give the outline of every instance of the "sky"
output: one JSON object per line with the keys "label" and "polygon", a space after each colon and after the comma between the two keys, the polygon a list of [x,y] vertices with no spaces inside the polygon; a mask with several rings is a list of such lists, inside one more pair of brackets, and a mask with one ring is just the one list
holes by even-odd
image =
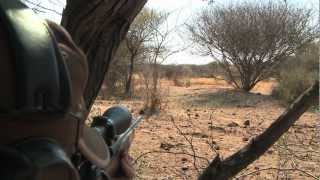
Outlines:
{"label": "sky", "polygon": [[[174,26],[175,24],[179,26],[183,29],[183,23],[187,23],[192,21],[192,15],[196,14],[202,9],[208,6],[207,0],[149,0],[146,6],[152,9],[156,9],[158,10],[172,12],[172,19],[169,20],[169,23]],[[214,60],[210,57],[204,57],[197,55],[195,51],[189,48],[184,51],[180,53],[175,54],[167,59],[163,64],[206,64]],[[315,9],[316,12],[319,12],[319,0],[287,0],[288,3],[293,3],[298,5],[296,6],[304,6]],[[228,3],[233,1],[231,0],[214,0],[214,5],[222,5]],[[182,46],[189,42],[186,40],[180,40],[176,39],[174,40],[178,42],[173,46]],[[178,32],[180,34],[184,32]]]}
{"label": "sky", "polygon": [[[192,18],[192,15],[198,13],[202,9],[209,5],[208,4],[207,0],[148,0],[146,7],[160,11],[165,11],[171,13],[170,17],[168,21],[168,27],[173,29],[177,29],[172,35],[169,40],[169,46],[174,50],[183,49],[185,50],[180,52],[172,55],[173,56],[168,57],[164,64],[206,64],[214,60],[209,57],[204,57],[197,55],[195,51],[188,47],[193,45],[186,39],[180,38],[184,35],[183,28],[185,23],[191,22]],[[49,7],[49,8],[61,13],[66,0],[24,0],[27,1],[31,1],[45,7]],[[318,14],[319,10],[319,0],[287,0],[288,3],[293,3],[298,5],[296,6],[305,6],[309,8],[313,8]],[[40,13],[41,16],[59,23],[62,16],[54,12],[47,12],[45,13]],[[224,4],[232,1],[230,0],[214,0],[215,5]]]}
{"label": "sky", "polygon": [[183,29],[185,25],[184,24],[189,22],[192,20],[192,16],[208,5],[208,2],[203,0],[149,0],[146,5],[146,7],[160,11],[166,11],[171,13],[167,23],[173,27],[171,28],[176,27],[177,31],[171,38],[171,43],[170,45],[174,50],[179,49],[184,49],[182,52],[176,53],[169,57],[164,62],[164,64],[206,64],[212,61],[212,57],[203,57],[198,55],[189,48],[185,49],[188,46],[192,46],[190,42],[185,38],[187,37],[182,37],[184,33]]}

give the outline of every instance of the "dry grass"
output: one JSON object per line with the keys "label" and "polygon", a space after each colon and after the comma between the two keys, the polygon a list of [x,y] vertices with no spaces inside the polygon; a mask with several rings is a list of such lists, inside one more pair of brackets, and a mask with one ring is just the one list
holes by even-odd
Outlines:
{"label": "dry grass", "polygon": [[[134,158],[138,158],[135,164],[137,175],[136,179],[196,179],[199,170],[207,165],[206,159],[212,159],[218,152],[223,158],[234,152],[247,143],[250,139],[264,130],[285,109],[277,101],[266,95],[274,85],[273,81],[263,82],[250,94],[235,91],[223,82],[211,79],[200,78],[198,79],[191,79],[191,88],[173,86],[172,82],[164,81],[161,84],[169,89],[166,99],[166,107],[164,111],[157,115],[145,120],[137,129],[131,153]],[[273,180],[276,176],[280,179],[313,179],[302,172],[293,171],[288,171],[282,172],[276,170],[285,159],[292,159],[291,156],[283,156],[284,150],[278,150],[284,144],[280,142],[271,149],[262,157],[251,165],[239,175],[239,179],[268,179]],[[311,112],[306,112],[298,121],[296,125],[300,130],[286,134],[291,141],[295,135],[309,140],[313,137],[315,132],[320,132],[316,129],[318,121],[318,114]],[[97,113],[99,109],[104,109],[114,104],[125,104],[136,116],[143,105],[142,100],[136,99],[135,100],[107,101],[99,101],[97,105]],[[297,161],[300,169],[317,176],[320,176],[318,169],[320,163],[314,156],[319,157],[319,153],[311,154],[307,152],[308,158],[306,161]],[[312,151],[316,152],[320,152],[319,136],[317,140],[315,137],[312,146]],[[294,145],[288,148],[300,151]],[[305,149],[309,149],[308,144],[304,144]],[[249,175],[245,175],[250,172],[256,172]],[[282,140],[283,143],[288,140]]]}
{"label": "dry grass", "polygon": [[228,86],[226,82],[223,80],[219,80],[212,78],[193,78],[192,80],[191,78],[191,83],[193,86],[204,85],[209,85],[220,86],[218,85],[223,86]]}

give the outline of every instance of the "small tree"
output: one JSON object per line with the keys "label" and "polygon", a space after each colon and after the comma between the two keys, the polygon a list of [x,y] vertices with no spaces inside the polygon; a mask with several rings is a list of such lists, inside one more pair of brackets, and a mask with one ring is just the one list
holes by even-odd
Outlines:
{"label": "small tree", "polygon": [[224,76],[227,81],[235,87],[249,92],[258,82],[266,78],[270,77],[270,73],[273,68],[278,65],[281,59],[294,53],[297,48],[314,39],[312,29],[309,25],[311,14],[310,10],[290,6],[281,1],[255,2],[250,1],[245,3],[222,6],[211,5],[209,8],[204,10],[194,19],[192,24],[187,25],[187,29],[191,36],[191,40],[196,44],[201,55],[210,55],[215,59],[224,70]]}
{"label": "small tree", "polygon": [[145,108],[150,115],[160,109],[161,101],[161,93],[159,89],[160,71],[160,65],[172,54],[178,52],[169,48],[170,34],[175,29],[169,29],[167,23],[169,15],[168,13],[164,13],[151,10],[150,15],[152,21],[150,21],[151,35],[150,41],[145,43],[145,51],[143,52],[144,60],[142,75],[144,80],[146,91],[145,98],[146,96],[145,104]]}
{"label": "small tree", "polygon": [[144,43],[146,43],[151,40],[153,33],[152,27],[152,23],[155,19],[156,17],[150,9],[144,8],[138,15],[135,19],[133,23],[132,23],[125,39],[125,42],[128,53],[129,58],[129,64],[126,82],[125,88],[125,92],[126,96],[131,94],[132,79],[134,70],[134,66],[135,62],[136,61],[140,58],[146,49],[144,47]]}

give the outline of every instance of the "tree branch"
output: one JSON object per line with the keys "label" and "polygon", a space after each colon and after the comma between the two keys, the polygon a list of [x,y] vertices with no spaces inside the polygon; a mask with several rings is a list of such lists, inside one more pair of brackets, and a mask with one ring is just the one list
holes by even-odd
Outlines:
{"label": "tree branch", "polygon": [[263,133],[251,140],[251,142],[237,152],[230,156],[224,160],[221,160],[218,155],[210,164],[205,170],[199,178],[199,180],[207,180],[211,179],[220,180],[225,180],[230,178],[234,176],[262,155],[290,128],[309,107],[319,100],[319,83],[320,82],[316,81],[313,86],[308,89],[291,104],[283,114],[278,117]]}
{"label": "tree branch", "polygon": [[236,177],[236,179],[238,179],[248,176],[258,173],[262,171],[274,170],[279,171],[296,171],[302,173],[307,176],[312,178],[316,180],[319,180],[319,178],[318,178],[312,174],[301,169],[295,168],[280,169],[278,168],[271,167],[267,168],[261,169],[254,171],[250,172],[246,174],[242,174],[242,175]]}
{"label": "tree branch", "polygon": [[[43,13],[47,12],[51,12],[56,14],[60,16],[63,14],[53,9],[43,6],[39,3],[36,3],[32,1],[28,0],[24,0],[25,3],[26,1],[26,3],[31,5],[34,6],[32,9],[36,9],[35,10]],[[63,6],[63,4],[60,5]]]}

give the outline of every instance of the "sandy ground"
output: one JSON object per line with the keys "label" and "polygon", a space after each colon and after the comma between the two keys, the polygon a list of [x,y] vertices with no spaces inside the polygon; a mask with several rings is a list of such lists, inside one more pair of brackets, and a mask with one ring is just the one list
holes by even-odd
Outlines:
{"label": "sandy ground", "polygon": [[[258,84],[251,94],[235,91],[223,81],[213,80],[204,78],[192,79],[190,87],[177,87],[168,81],[163,81],[162,86],[165,96],[161,113],[143,121],[136,131],[135,138],[130,152],[135,160],[135,167],[137,171],[136,179],[196,179],[198,173],[208,164],[208,160],[212,159],[218,154],[223,158],[228,156],[237,151],[265,129],[284,111],[284,107],[270,96],[272,90],[276,84],[273,80]],[[294,139],[289,134],[273,147],[264,155],[237,176],[238,179],[314,179],[311,175],[320,177],[320,146],[319,139],[314,138],[317,131],[318,115],[313,112],[306,112],[298,121],[292,130],[295,135]],[[136,117],[142,106],[142,100],[111,100],[109,101],[97,101],[93,109],[92,115],[102,113],[104,109],[115,104],[122,104],[128,107]],[[288,153],[282,147],[292,147],[286,143],[296,143],[297,139],[301,140],[301,145],[293,146],[298,150],[310,149],[308,157],[301,161],[300,154]],[[302,171],[291,171],[292,167]],[[279,167],[288,171],[278,171]],[[292,156],[297,157],[298,160],[293,160]],[[249,175],[244,175],[252,172],[256,172]]]}

